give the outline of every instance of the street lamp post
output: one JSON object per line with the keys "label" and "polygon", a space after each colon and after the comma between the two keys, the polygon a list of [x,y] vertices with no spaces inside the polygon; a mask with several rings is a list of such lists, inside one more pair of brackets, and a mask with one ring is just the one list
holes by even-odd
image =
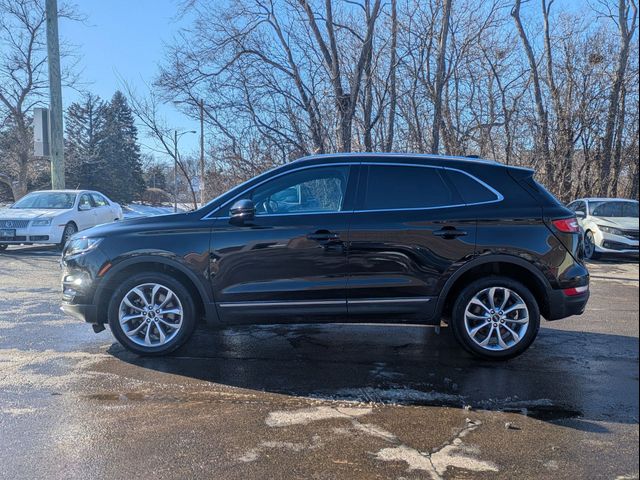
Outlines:
{"label": "street lamp post", "polygon": [[[206,199],[205,188],[205,182],[204,178],[205,174],[205,165],[204,142],[204,98],[197,101],[199,113],[200,133],[200,163],[199,168],[200,184],[199,182],[200,190],[200,200],[201,206],[204,205]],[[182,100],[175,100],[171,103],[175,105],[185,104],[189,105],[193,105],[193,102]]]}
{"label": "street lamp post", "polygon": [[188,131],[178,132],[178,130],[174,130],[174,213],[178,212],[177,211],[177,199],[178,183],[177,179],[178,175],[178,141],[181,136],[188,133],[198,133],[192,130]]}

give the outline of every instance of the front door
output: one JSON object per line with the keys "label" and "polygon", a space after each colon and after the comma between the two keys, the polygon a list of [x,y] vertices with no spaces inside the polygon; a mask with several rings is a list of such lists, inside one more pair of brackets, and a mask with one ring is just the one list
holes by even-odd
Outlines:
{"label": "front door", "polygon": [[[355,168],[345,164],[302,168],[279,175],[258,185],[238,196],[221,210],[221,216],[213,221],[210,268],[211,284],[222,321],[229,323],[255,322],[257,316],[274,321],[315,321],[331,316],[346,315],[347,249],[347,238],[353,200]],[[230,224],[229,209],[232,203],[244,198],[253,200],[256,210],[255,220],[242,225]]]}
{"label": "front door", "polygon": [[350,227],[348,302],[349,316],[366,315],[369,320],[388,320],[389,314],[397,314],[407,319],[429,319],[435,308],[438,295],[442,289],[445,273],[474,255],[477,221],[465,206],[456,189],[448,178],[443,168],[420,165],[388,164],[373,163],[369,165],[363,164],[357,205]]}

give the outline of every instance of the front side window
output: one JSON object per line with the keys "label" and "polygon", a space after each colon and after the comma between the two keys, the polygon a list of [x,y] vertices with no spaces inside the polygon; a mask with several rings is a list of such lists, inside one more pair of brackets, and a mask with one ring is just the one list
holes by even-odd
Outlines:
{"label": "front side window", "polygon": [[290,173],[266,182],[247,193],[243,198],[249,198],[254,202],[257,216],[280,214],[311,213],[329,213],[342,211],[349,177],[349,166],[310,168]]}
{"label": "front side window", "polygon": [[79,208],[84,209],[88,209],[93,208],[93,204],[92,203],[89,195],[88,194],[84,194],[80,196],[79,204]]}
{"label": "front side window", "polygon": [[451,190],[443,178],[441,169],[436,168],[413,166],[370,165],[367,186],[363,206],[364,210],[418,209],[449,206],[463,203],[456,193]]}

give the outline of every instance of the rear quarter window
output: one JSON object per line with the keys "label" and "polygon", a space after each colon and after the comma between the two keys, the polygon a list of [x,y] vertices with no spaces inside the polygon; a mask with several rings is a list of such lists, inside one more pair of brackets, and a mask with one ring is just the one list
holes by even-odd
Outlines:
{"label": "rear quarter window", "polygon": [[445,172],[461,196],[464,202],[468,204],[475,203],[482,203],[495,201],[499,199],[498,195],[489,188],[471,176],[463,172],[452,170],[448,170]]}

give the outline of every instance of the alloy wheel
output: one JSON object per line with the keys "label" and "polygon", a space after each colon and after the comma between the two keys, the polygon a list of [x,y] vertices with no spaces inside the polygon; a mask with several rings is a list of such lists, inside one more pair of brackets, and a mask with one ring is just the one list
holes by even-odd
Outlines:
{"label": "alloy wheel", "polygon": [[529,326],[529,311],[525,301],[514,291],[505,287],[490,287],[482,290],[472,297],[465,309],[464,320],[466,332],[470,339],[481,348],[492,351],[504,351],[512,348],[518,344],[525,336]]}
{"label": "alloy wheel", "polygon": [[172,290],[163,285],[155,283],[146,283],[134,287],[125,294],[119,306],[119,322],[124,333],[136,344],[145,347],[159,347],[172,341],[180,331],[183,323],[184,311],[179,298]]}

